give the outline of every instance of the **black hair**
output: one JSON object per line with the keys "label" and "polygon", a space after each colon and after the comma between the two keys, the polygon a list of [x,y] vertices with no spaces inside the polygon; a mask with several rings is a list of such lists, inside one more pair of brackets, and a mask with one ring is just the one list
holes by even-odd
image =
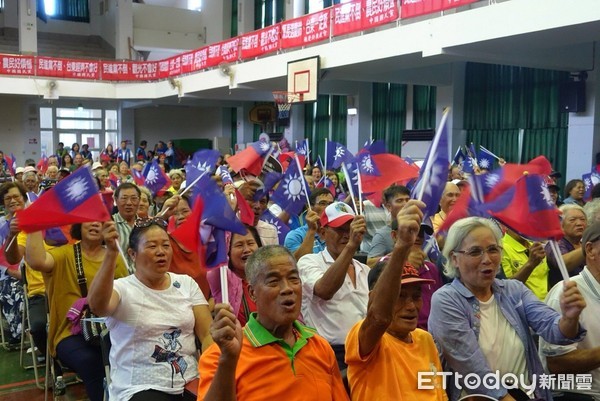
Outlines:
{"label": "black hair", "polygon": [[386,266],[387,266],[388,260],[387,258],[377,262],[371,270],[369,271],[368,276],[368,284],[369,290],[373,290],[380,276]]}
{"label": "black hair", "polygon": [[591,199],[600,198],[600,183],[595,185],[594,186],[591,191]]}
{"label": "black hair", "polygon": [[0,200],[3,202],[4,197],[9,190],[13,188],[17,188],[22,196],[24,200],[27,200],[27,192],[24,186],[19,182],[4,182],[0,187]]}
{"label": "black hair", "polygon": [[331,195],[330,189],[326,188],[315,188],[311,193],[309,197],[309,202],[311,206],[315,205],[319,196],[325,195],[327,194]]}
{"label": "black hair", "polygon": [[570,197],[570,193],[573,188],[579,183],[584,184],[584,182],[580,179],[571,179],[566,185],[564,190],[565,194],[565,197]]}
{"label": "black hair", "polygon": [[135,225],[130,234],[128,244],[128,248],[132,249],[136,252],[141,238],[143,234],[153,227],[157,227],[161,229],[166,232],[166,228],[157,222],[153,221],[147,226],[143,227],[139,227]]}
{"label": "black hair", "polygon": [[76,223],[78,224],[73,224],[70,229],[70,234],[72,238],[78,240],[82,240],[82,223]]}
{"label": "black hair", "polygon": [[116,189],[114,193],[114,198],[117,200],[122,189],[135,189],[139,197],[140,195],[141,197],[141,192],[137,185],[134,184],[130,182],[124,182],[119,185]]}
{"label": "black hair", "polygon": [[407,187],[400,185],[393,184],[384,190],[383,195],[383,199],[385,203],[391,202],[395,196],[400,195],[406,195],[410,196],[410,191]]}
{"label": "black hair", "polygon": [[146,140],[143,140],[140,142],[140,146],[144,146],[147,145],[147,141]]}
{"label": "black hair", "polygon": [[[258,232],[254,226],[249,225],[245,225],[247,232],[250,232],[255,240],[259,248],[263,246],[262,241]],[[233,236],[236,233],[232,233],[231,236],[229,244],[228,255],[229,257],[232,248],[233,240]],[[231,264],[231,259],[230,258],[228,262],[228,266],[231,270],[233,268]]]}

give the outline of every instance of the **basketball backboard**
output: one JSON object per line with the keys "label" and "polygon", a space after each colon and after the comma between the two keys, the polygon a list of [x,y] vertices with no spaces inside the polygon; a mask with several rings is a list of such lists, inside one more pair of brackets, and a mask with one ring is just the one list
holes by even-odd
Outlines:
{"label": "basketball backboard", "polygon": [[313,102],[317,100],[320,63],[320,56],[307,58],[288,62],[287,75],[287,92],[295,94],[295,96],[290,96],[288,101],[291,103],[296,103]]}

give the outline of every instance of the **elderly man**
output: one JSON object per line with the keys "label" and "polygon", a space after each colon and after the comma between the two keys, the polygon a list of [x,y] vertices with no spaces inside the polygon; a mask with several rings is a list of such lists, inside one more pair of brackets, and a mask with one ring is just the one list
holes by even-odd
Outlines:
{"label": "elderly man", "polygon": [[331,400],[335,401],[348,400],[334,355],[327,342],[311,329],[297,322],[302,298],[302,286],[295,260],[290,252],[283,247],[275,245],[258,249],[246,262],[246,276],[249,282],[248,293],[256,304],[257,312],[252,313],[246,326],[242,329],[230,305],[220,304],[216,306],[216,316],[210,330],[215,343],[202,354],[199,363],[200,380],[197,400],[216,401],[282,400],[288,399],[312,401]]}
{"label": "elderly man", "polygon": [[442,225],[448,214],[451,211],[461,194],[460,188],[455,184],[451,182],[447,182],[443,193],[440,202],[440,211],[431,218],[433,229],[436,234],[440,226]]}
{"label": "elderly man", "polygon": [[[545,361],[550,374],[591,374],[589,386],[585,389],[577,385],[570,389],[577,395],[567,399],[576,400],[600,400],[600,320],[598,316],[600,312],[600,222],[595,222],[585,230],[581,244],[582,252],[585,258],[586,266],[579,274],[571,279],[577,283],[577,287],[584,298],[587,305],[579,317],[580,323],[588,330],[587,335],[581,342],[563,346],[550,344],[540,338],[540,357]],[[559,298],[562,291],[562,282],[550,289],[545,303],[560,312]],[[568,398],[554,397],[555,401]],[[585,394],[590,398],[585,398]]]}
{"label": "elderly man", "polygon": [[[420,278],[418,271],[406,262],[409,254],[417,238],[422,217],[421,207],[426,206],[420,201],[410,201],[397,215],[397,227],[394,246],[389,260],[378,264],[369,274],[369,305],[366,318],[351,329],[346,342],[346,360],[348,364],[348,377],[353,400],[425,400],[440,401],[448,400],[439,377],[435,378],[434,373],[442,370],[436,347],[431,335],[425,331],[417,328],[417,318],[422,305],[421,286],[434,280]],[[418,381],[421,372],[431,373],[432,383],[437,382],[428,389],[419,389]]]}
{"label": "elderly man", "polygon": [[306,254],[315,253],[319,253],[325,249],[325,242],[319,237],[317,232],[319,227],[318,222],[323,211],[326,207],[333,203],[334,198],[330,191],[326,188],[317,188],[309,195],[309,201],[311,208],[307,213],[305,218],[306,224],[291,231],[287,234],[284,243],[285,247],[293,253],[297,261]]}
{"label": "elderly man", "polygon": [[114,193],[114,197],[117,208],[118,211],[112,217],[115,222],[119,236],[119,242],[128,259],[127,262],[130,274],[134,274],[134,269],[133,262],[126,251],[129,243],[129,236],[133,228],[137,214],[141,195],[141,191],[135,184],[125,182],[118,186]]}
{"label": "elderly man", "polygon": [[[389,224],[378,229],[373,237],[368,254],[367,265],[372,266],[383,256],[392,251],[393,247],[393,241],[391,235],[392,230]],[[384,205],[390,214],[392,221],[395,219],[399,211],[406,203],[410,198],[410,190],[402,185],[392,185],[384,190],[383,195]]]}
{"label": "elderly man", "polygon": [[[558,243],[561,254],[570,276],[572,277],[580,273],[584,269],[585,261],[581,248],[581,241],[584,231],[587,226],[587,221],[582,207],[578,205],[566,204],[558,208],[562,213],[561,227],[565,235]],[[548,289],[551,289],[555,284],[559,282],[562,278],[557,262],[552,252],[549,243],[545,248],[549,270],[548,277]]]}
{"label": "elderly man", "polygon": [[320,220],[319,236],[325,241],[326,249],[319,253],[306,255],[299,260],[298,265],[303,286],[302,315],[308,325],[316,328],[319,333],[328,340],[334,350],[340,369],[346,368],[344,360],[345,351],[344,346],[346,337],[351,327],[366,316],[368,297],[368,266],[352,258],[359,248],[366,229],[366,223],[363,216],[356,216],[353,210],[345,203],[335,202],[325,208]]}
{"label": "elderly man", "polygon": [[[34,167],[27,167],[25,169],[23,175],[23,184],[28,194],[32,193],[37,195],[39,191],[39,181],[38,177],[37,172]],[[32,199],[29,200],[32,201]]]}

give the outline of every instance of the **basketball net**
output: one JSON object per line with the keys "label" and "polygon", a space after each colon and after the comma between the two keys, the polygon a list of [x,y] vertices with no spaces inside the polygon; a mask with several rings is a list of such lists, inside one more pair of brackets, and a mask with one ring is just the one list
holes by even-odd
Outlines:
{"label": "basketball net", "polygon": [[302,94],[298,94],[293,92],[279,91],[273,91],[273,96],[278,109],[278,120],[285,120],[290,118],[290,112],[292,104],[296,99],[302,101]]}

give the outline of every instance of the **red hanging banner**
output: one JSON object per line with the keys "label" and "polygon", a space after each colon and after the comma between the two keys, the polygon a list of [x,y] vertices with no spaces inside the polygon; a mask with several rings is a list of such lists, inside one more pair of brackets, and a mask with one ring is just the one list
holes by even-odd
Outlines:
{"label": "red hanging banner", "polygon": [[185,53],[181,55],[181,67],[182,73],[189,73],[193,71],[194,52],[190,51]]}
{"label": "red hanging banner", "polygon": [[63,75],[65,78],[88,79],[98,80],[100,77],[100,61],[70,60],[66,60],[66,68]]}
{"label": "red hanging banner", "polygon": [[303,45],[304,21],[304,17],[294,19],[281,22],[281,48],[285,49],[289,48],[298,47]]}
{"label": "red hanging banner", "polygon": [[337,36],[356,32],[362,30],[362,0],[354,0],[354,1],[342,4],[338,4],[333,7],[333,36]]}
{"label": "red hanging banner", "polygon": [[409,18],[436,12],[441,12],[441,11],[469,4],[479,1],[480,0],[402,0],[401,11],[402,18]]}
{"label": "red hanging banner", "polygon": [[65,64],[66,66],[66,60],[48,57],[37,57],[36,68],[37,72],[37,76],[64,78]]}
{"label": "red hanging banner", "polygon": [[238,36],[236,38],[222,42],[221,43],[221,49],[220,51],[223,61],[228,62],[236,62],[239,58],[239,48],[240,40]]}
{"label": "red hanging banner", "polygon": [[135,62],[131,63],[131,71],[132,79],[141,80],[155,80],[159,78],[158,69],[158,62],[153,61],[149,62]]}
{"label": "red hanging banner", "polygon": [[281,31],[280,23],[242,36],[241,41],[241,58],[246,59],[255,57],[275,51],[279,49],[280,35],[280,29]]}
{"label": "red hanging banner", "polygon": [[102,70],[101,76],[103,80],[116,81],[128,81],[133,79],[130,68],[130,62],[102,62]]}
{"label": "red hanging banner", "polygon": [[308,44],[325,40],[329,38],[330,30],[331,8],[324,9],[325,10],[307,15],[304,18],[304,33],[303,40],[304,44]]}
{"label": "red hanging banner", "polygon": [[168,77],[171,77],[179,75],[182,73],[181,66],[181,55],[177,55],[172,57],[168,59],[169,64],[168,71]]}
{"label": "red hanging banner", "polygon": [[399,11],[397,5],[396,0],[363,0],[363,8],[364,12],[362,20],[363,21],[362,25],[363,29],[367,29],[397,20],[399,16]]}
{"label": "red hanging banner", "polygon": [[4,55],[0,55],[0,74],[10,75],[14,75],[27,76],[34,75],[34,56]]}
{"label": "red hanging banner", "polygon": [[194,51],[193,52],[194,59],[193,57],[192,71],[199,71],[204,69],[207,68],[208,54],[208,47],[205,47]]}

